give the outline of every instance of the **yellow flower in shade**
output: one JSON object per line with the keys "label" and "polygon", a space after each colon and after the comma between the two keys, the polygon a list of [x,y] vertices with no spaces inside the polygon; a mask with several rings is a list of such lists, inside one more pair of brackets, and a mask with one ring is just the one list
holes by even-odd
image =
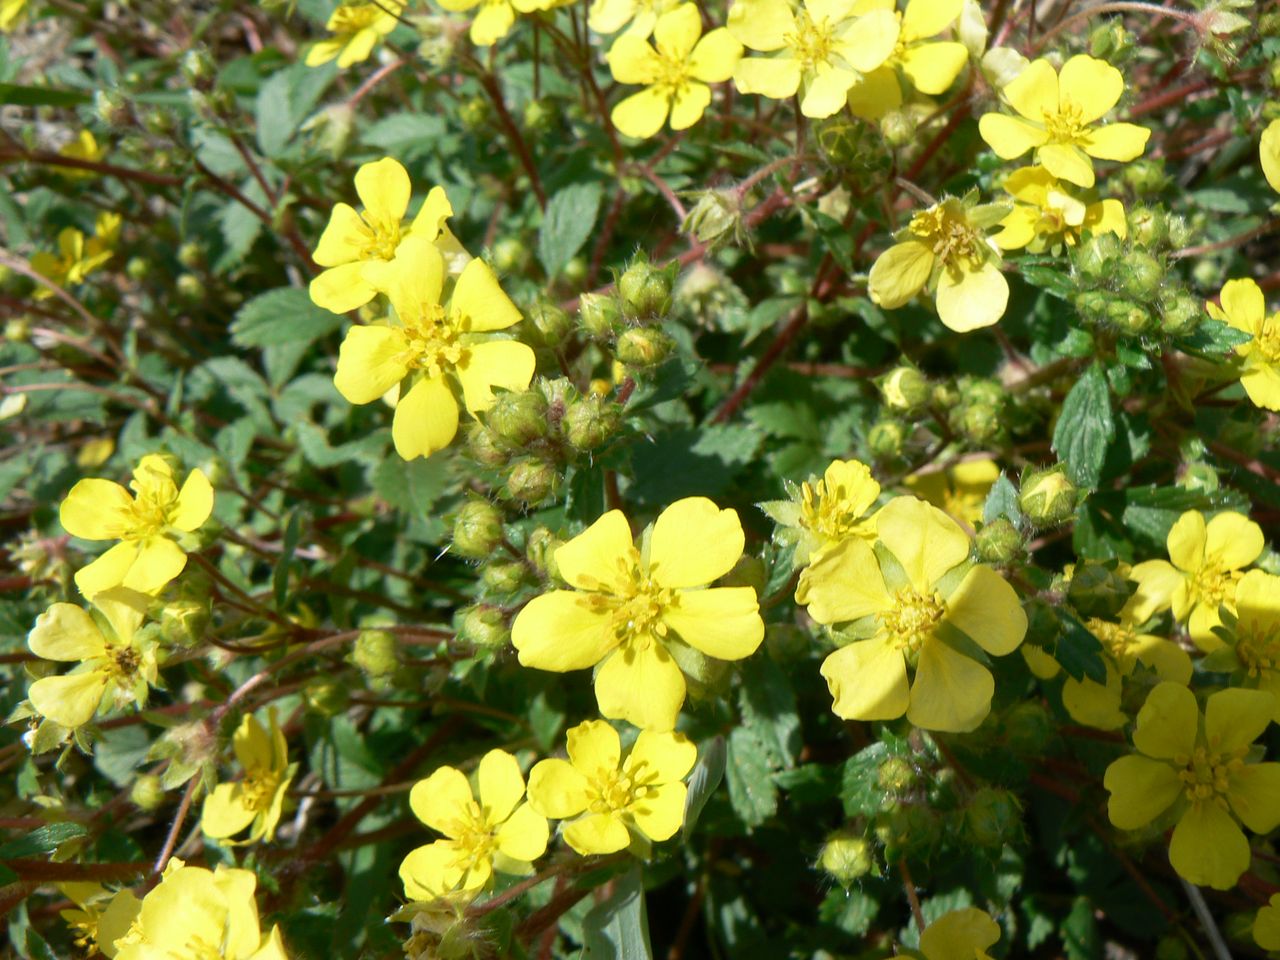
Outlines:
{"label": "yellow flower in shade", "polygon": [[[833,710],[841,718],[862,720],[893,719],[903,716],[919,728],[958,733],[977,728],[989,712],[995,682],[987,668],[951,644],[957,631],[991,655],[1011,653],[1023,640],[1028,624],[1014,589],[992,569],[980,564],[967,567],[971,540],[947,514],[914,497],[897,497],[876,514],[878,547],[891,553],[898,565],[882,565],[871,545],[860,539],[847,540],[802,572],[796,598],[820,624],[848,623],[869,639],[856,640],[828,655],[821,669],[834,699]],[[909,682],[909,667],[914,669],[914,680]]]}
{"label": "yellow flower in shade", "polygon": [[446,264],[438,250],[425,238],[414,236],[402,242],[393,263],[368,267],[368,272],[387,293],[397,316],[394,324],[351,327],[341,346],[334,382],[339,392],[352,404],[372,403],[412,374],[413,384],[398,397],[391,431],[397,453],[406,460],[429,456],[449,445],[456,433],[460,410],[449,380],[459,382],[465,407],[472,414],[487,410],[494,402],[493,386],[522,391],[529,385],[537,362],[532,349],[522,343],[490,335],[518,323],[521,314],[501,289],[490,267],[480,259],[470,261],[456,282],[447,308],[441,304]]}
{"label": "yellow flower in shade", "polygon": [[69,534],[87,540],[117,540],[121,541],[75,575],[76,586],[89,599],[99,592],[119,585],[153,595],[181,573],[187,562],[186,554],[174,539],[182,534],[194,532],[209,518],[213,504],[213,489],[204,473],[194,468],[179,491],[169,464],[160,455],[144,456],[133,471],[132,496],[123,486],[108,480],[91,478],[78,481],[60,506],[60,521]]}
{"label": "yellow flower in shade", "polygon": [[902,14],[895,11],[894,0],[858,0],[852,11],[859,15],[878,10],[890,11],[899,20],[900,30],[894,51],[882,66],[869,73],[849,91],[849,105],[855,114],[869,120],[877,120],[903,105],[904,99],[899,73],[915,91],[931,95],[941,94],[949,88],[968,62],[969,54],[963,42],[934,40],[957,20],[964,6],[964,0],[909,0]]}
{"label": "yellow flower in shade", "polygon": [[626,34],[646,38],[651,35],[658,18],[679,5],[679,0],[593,0],[588,15],[588,26],[592,31],[602,34],[612,34],[626,26]]}
{"label": "yellow flower in shade", "polygon": [[1001,932],[1000,927],[985,911],[975,908],[965,908],[946,913],[927,926],[920,936],[920,951],[926,960],[991,960],[987,950],[1000,940]]}
{"label": "yellow flower in shade", "polygon": [[1201,650],[1209,653],[1223,644],[1213,630],[1222,625],[1218,609],[1223,605],[1234,615],[1236,585],[1243,575],[1243,569],[1253,563],[1263,551],[1265,542],[1261,528],[1242,514],[1229,511],[1220,513],[1207,523],[1199,510],[1182,513],[1166,537],[1170,562],[1161,560],[1148,561],[1134,566],[1132,576],[1141,586],[1131,603],[1140,622],[1161,610],[1171,608],[1175,619],[1186,625],[1192,639]]}
{"label": "yellow flower in shade", "polygon": [[630,845],[633,833],[645,841],[665,841],[674,835],[683,823],[687,788],[682,781],[692,768],[697,754],[695,746],[679,733],[642,731],[624,759],[618,734],[611,725],[601,720],[586,721],[567,732],[568,760],[554,759],[540,761],[529,773],[529,801],[534,810],[549,818],[567,821],[563,826],[564,840],[581,855],[611,854]]}
{"label": "yellow flower in shade", "polygon": [[443,9],[453,12],[464,12],[479,7],[470,25],[469,35],[472,42],[478,46],[491,46],[509,33],[518,12],[526,14],[556,8],[573,0],[435,0]]}
{"label": "yellow flower in shade", "polygon": [[[40,251],[31,257],[31,269],[61,286],[83,283],[88,275],[110,260],[119,237],[121,218],[118,214],[100,213],[96,219],[94,236],[88,237],[77,228],[65,227],[58,235],[58,254]],[[41,286],[33,294],[38,299],[44,299],[53,295],[48,288]]]}
{"label": "yellow flower in shade", "polygon": [[1280,951],[1280,893],[1272,895],[1268,904],[1260,909],[1257,914],[1252,929],[1253,935],[1256,943],[1265,950],[1272,951]]}
{"label": "yellow flower in shade", "polygon": [[305,60],[306,66],[315,67],[336,59],[339,69],[345,69],[368,58],[376,45],[395,29],[405,5],[404,0],[377,0],[373,2],[342,3],[333,11],[325,27],[334,36],[318,42],[309,49]]}
{"label": "yellow flower in shade", "polygon": [[1058,73],[1046,59],[1034,60],[1018,77],[1003,88],[1003,96],[1020,116],[989,112],[980,118],[979,132],[999,157],[1010,161],[1034,149],[1036,161],[1056,177],[1082,187],[1093,187],[1095,180],[1092,158],[1128,162],[1143,154],[1150,130],[1130,123],[1096,124],[1098,120],[1115,106],[1124,91],[1124,79],[1119,71],[1104,61],[1082,54],[1071,57]]}
{"label": "yellow flower in shade", "polygon": [[700,12],[694,3],[685,3],[662,15],[652,31],[656,47],[637,34],[627,33],[617,39],[609,51],[607,59],[614,78],[620,83],[645,85],[647,89],[627,97],[614,108],[611,115],[614,126],[625,135],[641,139],[654,136],[669,117],[672,130],[688,129],[700,119],[711,99],[708,83],[728,81],[742,53],[742,47],[725,28],[718,28],[703,36]]}
{"label": "yellow flower in shade", "polygon": [[1227,281],[1220,294],[1221,307],[1211,302],[1206,305],[1210,315],[1251,336],[1251,340],[1235,347],[1244,364],[1239,380],[1255,406],[1280,412],[1280,312],[1267,315],[1263,292],[1251,278]]}
{"label": "yellow flower in shade", "polygon": [[14,28],[27,7],[28,0],[0,0],[0,33],[8,32]]}
{"label": "yellow flower in shade", "polygon": [[477,892],[488,883],[495,869],[507,873],[528,873],[532,862],[545,852],[549,836],[548,822],[525,801],[525,781],[513,755],[497,749],[489,751],[481,760],[477,774],[478,800],[465,774],[453,767],[441,767],[411,789],[410,804],[414,814],[426,825],[445,837],[411,852],[401,864],[399,871],[408,898],[417,901],[435,900],[454,891]]}
{"label": "yellow flower in shade", "polygon": [[130,931],[116,942],[115,960],[205,960],[215,957],[225,960],[287,960],[278,927],[263,935],[255,898],[257,878],[253,871],[218,866],[215,871],[187,866],[177,859],[171,861],[160,883],[144,897]]}
{"label": "yellow flower in shade", "polygon": [[988,494],[1000,475],[1000,468],[992,459],[961,461],[944,469],[914,474],[905,480],[905,485],[912,493],[942,510],[954,519],[971,527],[981,519]]}
{"label": "yellow flower in shade", "polygon": [[890,310],[901,307],[926,288],[932,291],[940,320],[953,331],[964,332],[994,324],[1004,315],[1010,289],[1000,270],[1000,252],[984,231],[1005,217],[1009,208],[999,205],[974,205],[970,199],[949,198],[914,215],[906,228],[897,235],[900,242],[887,249],[873,264],[867,281],[870,300]]}
{"label": "yellow flower in shade", "polygon": [[881,66],[894,51],[900,31],[897,16],[889,10],[876,10],[859,17],[853,14],[855,0],[806,0],[797,10],[786,0],[735,0],[728,17],[728,31],[747,48],[772,56],[745,58],[739,62],[733,78],[740,92],[759,94],[772,99],[789,99],[799,93],[801,114],[813,118],[829,117],[845,107],[849,89],[864,75]]}
{"label": "yellow flower in shade", "polygon": [[84,956],[94,956],[99,952],[110,959],[116,956],[115,941],[126,935],[140,909],[141,901],[127,888],[112,894],[97,883],[70,882],[57,885],[59,890],[76,904],[76,908],[61,910],[59,915],[66,921],[72,932],[75,945],[82,950]]}
{"label": "yellow flower in shade", "polygon": [[764,628],[753,587],[705,587],[730,571],[743,553],[744,535],[736,512],[720,509],[708,499],[696,497],[679,500],[666,508],[636,546],[625,516],[618,510],[609,511],[578,536],[558,548],[554,556],[560,575],[575,590],[555,590],[532,599],[518,614],[512,626],[512,639],[522,665],[560,673],[600,665],[594,680],[601,715],[650,730],[671,731],[687,692],[684,676],[672,652],[681,657],[689,648],[719,660],[739,660],[752,654],[763,640]]}
{"label": "yellow flower in shade", "polygon": [[835,460],[827,467],[821,480],[812,478],[796,487],[788,483],[789,500],[764,502],[760,506],[780,527],[774,537],[780,544],[795,544],[794,565],[803,566],[848,538],[875,539],[875,524],[870,512],[880,494],[881,488],[866,465],[856,460]]}
{"label": "yellow flower in shade", "polygon": [[[99,162],[105,157],[107,150],[105,146],[100,146],[91,131],[86,129],[80,131],[76,138],[58,152],[60,156],[95,163]],[[95,171],[69,167],[61,167],[57,169],[63,177],[70,179],[84,179],[96,176]]]}
{"label": "yellow flower in shade", "polygon": [[362,214],[346,203],[336,204],[313,256],[316,263],[326,269],[311,281],[309,292],[314,303],[333,312],[344,313],[366,304],[380,291],[365,275],[366,265],[387,263],[393,259],[402,240],[412,235],[436,244],[453,262],[467,260],[466,254],[444,224],[453,211],[443,188],[435,187],[428,194],[419,212],[407,227],[403,223],[411,195],[411,184],[406,169],[392,157],[361,165],[355,176],[355,187],[364,209]]}
{"label": "yellow flower in shade", "polygon": [[1059,252],[1063,246],[1072,247],[1077,245],[1084,234],[1111,233],[1122,239],[1127,236],[1127,223],[1123,205],[1119,200],[1109,199],[1087,204],[1077,199],[1044,167],[1033,166],[1020,168],[1006,177],[1003,186],[1015,201],[1013,210],[1000,222],[1001,232],[991,237],[996,244],[1006,250],[1026,248],[1030,253]]}
{"label": "yellow flower in shade", "polygon": [[1260,138],[1260,163],[1266,180],[1273,190],[1280,192],[1280,118],[1270,122]]}
{"label": "yellow flower in shade", "polygon": [[1269,726],[1274,709],[1272,696],[1266,692],[1229,688],[1208,697],[1202,717],[1193,692],[1177,683],[1162,683],[1153,689],[1138,715],[1133,741],[1137,753],[1112,762],[1104,774],[1104,786],[1109,792],[1108,812],[1112,824],[1123,830],[1136,830],[1169,813],[1176,821],[1168,852],[1174,870],[1191,883],[1226,890],[1234,885],[1250,864],[1250,846],[1238,823],[1261,835],[1280,825],[1280,763],[1250,763],[1252,742]]}
{"label": "yellow flower in shade", "polygon": [[1258,570],[1250,570],[1236,584],[1234,601],[1235,613],[1234,623],[1225,630],[1225,643],[1202,661],[1206,670],[1233,674],[1233,685],[1262,690],[1275,696],[1276,712],[1273,719],[1280,724],[1280,577]]}
{"label": "yellow flower in shade", "polygon": [[268,710],[269,728],[265,728],[252,714],[246,714],[233,736],[233,749],[245,775],[235,782],[221,783],[205,798],[202,815],[202,827],[205,834],[218,839],[229,839],[249,828],[249,836],[241,842],[272,841],[283,809],[286,792],[296,770],[296,764],[289,764],[285,738],[277,723],[274,710]]}
{"label": "yellow flower in shade", "polygon": [[96,593],[91,602],[101,616],[100,622],[82,608],[66,603],[55,603],[39,617],[27,640],[30,651],[42,659],[78,663],[70,673],[34,680],[27,694],[37,713],[71,730],[90,721],[104,701],[116,708],[135,702],[145,705],[149,687],[156,684],[157,669],[154,645],[137,637],[149,597],[121,587]]}

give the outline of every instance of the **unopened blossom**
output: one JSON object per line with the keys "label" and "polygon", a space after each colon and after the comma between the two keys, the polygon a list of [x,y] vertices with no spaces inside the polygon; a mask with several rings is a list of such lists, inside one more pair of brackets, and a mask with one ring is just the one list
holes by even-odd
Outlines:
{"label": "unopened blossom", "polygon": [[1021,167],[1005,178],[1003,185],[1014,201],[1014,209],[1000,222],[1001,232],[991,238],[1004,250],[1023,249],[1035,254],[1076,246],[1086,234],[1111,233],[1122,239],[1127,236],[1127,224],[1123,204],[1116,198],[1087,203],[1078,199],[1044,167]]}
{"label": "unopened blossom", "polygon": [[1018,115],[991,112],[980,117],[979,132],[1000,158],[1011,160],[1034,150],[1036,162],[1058,178],[1082,187],[1093,187],[1095,180],[1092,159],[1128,162],[1142,155],[1151,131],[1130,123],[1097,124],[1118,102],[1124,90],[1124,79],[1118,70],[1106,62],[1081,53],[1069,59],[1058,73],[1046,59],[1035,60],[1015,79],[1003,88],[1002,94]]}
{"label": "unopened blossom", "polygon": [[549,818],[566,821],[562,829],[567,843],[581,855],[609,854],[628,847],[633,834],[646,841],[664,841],[674,835],[683,823],[687,790],[683,780],[696,761],[697,748],[680,733],[642,731],[624,758],[618,734],[606,721],[591,720],[570,729],[567,734],[568,760],[550,759],[539,762],[530,772],[528,794],[534,810]]}
{"label": "unopened blossom", "polygon": [[334,10],[325,26],[332,36],[313,45],[308,52],[305,61],[307,66],[315,67],[336,59],[339,69],[345,69],[368,58],[376,45],[396,28],[406,0],[378,0],[374,2],[342,3]]}
{"label": "unopened blossom", "polygon": [[120,585],[147,594],[155,594],[184,570],[188,557],[176,539],[201,527],[211,515],[214,490],[202,470],[192,470],[179,490],[169,463],[158,455],[146,455],[138,462],[129,486],[133,494],[115,482],[92,477],[76,483],[60,506],[60,522],[70,535],[88,540],[116,540],[121,541],[74,575],[77,588],[90,599],[100,592]]}
{"label": "unopened blossom", "polygon": [[875,531],[872,509],[882,490],[866,465],[856,460],[835,460],[825,469],[822,479],[812,478],[797,486],[787,485],[791,499],[761,503],[761,508],[780,526],[774,538],[781,544],[795,544],[794,560],[795,566],[803,566],[848,538],[874,539]]}
{"label": "unopened blossom", "polygon": [[693,497],[677,501],[665,509],[637,544],[623,513],[610,510],[578,536],[558,548],[553,556],[561,576],[574,590],[553,590],[534,598],[518,614],[512,626],[512,639],[522,665],[560,673],[600,665],[595,677],[595,690],[601,714],[649,730],[671,731],[687,692],[684,676],[670,649],[676,641],[706,656],[722,660],[738,660],[753,654],[763,640],[764,628],[753,587],[707,587],[734,567],[743,553],[744,535],[736,511],[720,509],[707,498]]}
{"label": "unopened blossom", "polygon": [[220,784],[205,798],[201,821],[203,832],[210,837],[236,843],[235,837],[247,829],[250,834],[240,842],[252,844],[260,840],[272,841],[282,813],[287,790],[297,766],[288,762],[287,744],[272,709],[268,711],[267,729],[251,714],[245,714],[233,737],[233,750],[244,774],[241,779]]}
{"label": "unopened blossom", "polygon": [[1228,281],[1223,287],[1219,298],[1222,306],[1209,301],[1207,308],[1210,316],[1250,335],[1251,339],[1234,348],[1242,363],[1240,381],[1250,399],[1257,407],[1280,412],[1280,312],[1267,313],[1263,293],[1255,281],[1247,278]]}
{"label": "unopened blossom", "polygon": [[1138,715],[1133,741],[1136,753],[1112,762],[1104,775],[1104,787],[1109,791],[1108,812],[1111,822],[1120,829],[1137,830],[1166,815],[1175,822],[1169,849],[1170,862],[1177,873],[1189,882],[1224,890],[1232,888],[1249,866],[1252,852],[1240,824],[1258,834],[1267,834],[1280,824],[1280,763],[1251,762],[1253,742],[1270,726],[1275,699],[1267,692],[1231,688],[1209,695],[1202,715],[1193,692],[1180,684],[1165,682],[1154,688]]}

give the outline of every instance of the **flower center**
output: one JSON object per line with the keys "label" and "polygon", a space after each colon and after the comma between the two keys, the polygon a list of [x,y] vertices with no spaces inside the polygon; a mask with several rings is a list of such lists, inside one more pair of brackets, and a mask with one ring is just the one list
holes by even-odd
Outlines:
{"label": "flower center", "polygon": [[1088,622],[1088,628],[1100,641],[1113,658],[1118,661],[1126,659],[1137,640],[1135,632],[1131,629],[1122,625],[1096,618],[1091,618]]}
{"label": "flower center", "polygon": [[689,66],[686,59],[666,55],[660,51],[658,57],[659,74],[653,85],[658,88],[669,98],[675,98],[689,86]]}
{"label": "flower center", "polygon": [[917,653],[946,613],[944,603],[936,593],[922,594],[913,587],[907,587],[896,592],[891,608],[879,615],[883,629],[901,648],[910,653]]}
{"label": "flower center", "polygon": [[384,10],[375,3],[349,5],[345,4],[339,6],[333,15],[332,25],[329,30],[336,35],[345,35],[354,34],[371,27],[382,17],[386,15]]}
{"label": "flower center", "polygon": [[924,243],[931,247],[936,257],[948,268],[975,267],[981,262],[984,240],[981,234],[961,215],[950,209],[948,205],[940,204],[914,215],[909,225],[909,230]]}
{"label": "flower center", "polygon": [[873,532],[867,524],[861,520],[866,510],[860,510],[850,491],[841,484],[829,489],[824,479],[812,484],[807,481],[801,484],[800,522],[803,527],[829,541],[839,541],[858,536],[870,536]]}
{"label": "flower center", "polygon": [[423,370],[431,377],[437,377],[464,364],[468,354],[466,346],[459,342],[459,330],[446,321],[444,308],[439,305],[430,305],[418,317],[400,317],[406,337],[406,349],[402,358],[405,365],[411,369]]}
{"label": "flower center", "polygon": [[1044,109],[1042,122],[1053,143],[1074,143],[1083,139],[1088,129],[1088,125],[1082,121],[1083,112],[1081,107],[1073,102],[1069,101],[1061,104],[1057,110]]}
{"label": "flower center", "polygon": [[401,225],[399,221],[377,216],[371,211],[367,209],[360,215],[368,229],[369,233],[365,240],[360,259],[365,260],[393,260],[401,238]]}
{"label": "flower center", "polygon": [[1236,582],[1242,577],[1241,571],[1226,571],[1210,566],[1206,566],[1189,578],[1189,592],[1193,605],[1205,604],[1216,610],[1228,596],[1234,596]]}
{"label": "flower center", "polygon": [[476,864],[490,859],[497,843],[493,827],[480,806],[475,800],[471,800],[463,813],[457,821],[449,825],[452,836],[459,850],[459,855],[453,866],[468,871]]}
{"label": "flower center", "polygon": [[1245,764],[1244,758],[1248,751],[1247,745],[1223,754],[1200,746],[1190,756],[1183,754],[1175,756],[1173,760],[1175,765],[1184,768],[1178,773],[1189,801],[1196,802],[1213,801],[1225,809],[1232,778]]}
{"label": "flower center", "polygon": [[614,813],[623,811],[634,803],[645,799],[655,792],[656,788],[652,784],[656,777],[654,773],[646,770],[646,765],[643,761],[633,765],[630,756],[623,764],[621,769],[601,769],[588,781],[591,798],[588,810],[592,813]]}
{"label": "flower center", "polygon": [[279,776],[272,770],[265,768],[258,768],[247,772],[241,783],[241,787],[243,802],[250,809],[256,812],[266,810],[270,807],[275,794],[279,785]]}
{"label": "flower center", "polygon": [[791,48],[795,59],[799,61],[803,70],[812,70],[816,65],[830,62],[834,37],[834,27],[825,16],[816,22],[804,11],[796,14],[796,32],[784,34],[783,42]]}
{"label": "flower center", "polygon": [[1275,623],[1267,624],[1260,621],[1248,621],[1240,620],[1237,625],[1236,655],[1248,672],[1249,676],[1255,678],[1262,674],[1280,669],[1280,626]]}
{"label": "flower center", "polygon": [[137,651],[130,645],[111,648],[107,665],[107,672],[117,677],[127,680],[132,680],[139,668],[141,659]]}
{"label": "flower center", "polygon": [[633,569],[630,574],[631,591],[629,595],[616,598],[613,613],[613,631],[621,641],[637,644],[640,649],[645,649],[651,639],[664,637],[668,630],[662,619],[663,613],[677,602],[674,590],[662,587],[655,583],[649,574]]}
{"label": "flower center", "polygon": [[1254,336],[1253,345],[1254,352],[1261,354],[1263,360],[1270,365],[1280,363],[1280,314],[1273,314],[1262,323],[1260,331]]}
{"label": "flower center", "polygon": [[143,540],[162,534],[170,524],[171,517],[177,507],[177,492],[171,483],[161,483],[156,485],[147,485],[135,490],[135,498],[131,506],[131,526],[124,539],[135,540]]}

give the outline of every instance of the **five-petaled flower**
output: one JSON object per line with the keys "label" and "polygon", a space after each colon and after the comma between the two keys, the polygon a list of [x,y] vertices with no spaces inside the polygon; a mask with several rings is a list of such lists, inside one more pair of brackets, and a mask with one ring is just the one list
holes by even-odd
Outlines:
{"label": "five-petaled flower", "polygon": [[120,585],[147,594],[155,594],[182,572],[188,557],[174,538],[197,530],[209,518],[213,505],[213,489],[204,472],[193,468],[179,490],[171,466],[161,455],[146,455],[136,465],[130,485],[133,495],[116,482],[94,478],[85,478],[76,483],[60,506],[61,525],[73,536],[88,540],[121,540],[74,576],[76,585],[91,600],[97,593]]}
{"label": "five-petaled flower", "polygon": [[1139,712],[1133,742],[1138,752],[1112,762],[1104,774],[1104,787],[1109,791],[1108,812],[1112,824],[1124,830],[1137,830],[1168,814],[1176,821],[1169,847],[1169,858],[1176,872],[1192,883],[1228,890],[1249,867],[1250,846],[1238,823],[1262,835],[1280,826],[1280,763],[1250,763],[1251,746],[1269,725],[1274,709],[1273,697],[1267,692],[1232,688],[1209,695],[1202,715],[1191,689],[1167,681],[1154,688]]}
{"label": "five-petaled flower", "polygon": [[[245,714],[233,737],[233,750],[244,772],[242,780],[220,784],[205,798],[201,823],[205,835],[233,843],[254,843],[260,840],[272,841],[283,810],[287,790],[297,766],[289,764],[286,740],[277,723],[274,709],[269,709],[267,729],[251,714]],[[249,835],[242,842],[230,839],[249,828]]]}
{"label": "five-petaled flower", "polygon": [[398,870],[408,897],[416,901],[436,900],[458,890],[464,893],[478,892],[488,883],[495,869],[507,873],[528,873],[531,862],[544,854],[549,836],[548,822],[525,801],[525,782],[514,755],[498,749],[487,752],[478,766],[478,800],[464,772],[449,766],[438,768],[431,776],[415,785],[410,794],[410,805],[415,815],[426,825],[445,837],[408,853]]}
{"label": "five-petaled flower", "polygon": [[[58,234],[58,254],[38,250],[31,258],[32,269],[51,281],[62,286],[83,283],[86,277],[111,259],[119,237],[122,219],[118,213],[102,212],[96,218],[94,235],[87,237],[79,228],[66,227]],[[39,300],[55,295],[48,287],[41,286],[32,294]]]}
{"label": "five-petaled flower", "polygon": [[614,78],[621,83],[646,85],[646,89],[625,99],[614,108],[611,115],[614,126],[625,135],[642,139],[653,136],[669,118],[673,130],[687,129],[698,121],[710,102],[711,92],[707,84],[729,80],[742,53],[742,47],[725,28],[718,28],[702,37],[701,17],[695,4],[685,3],[661,15],[652,31],[656,47],[637,33],[627,33],[617,39],[609,51],[607,59]]}
{"label": "five-petaled flower", "polygon": [[622,511],[610,510],[581,534],[558,548],[554,556],[561,577],[575,590],[555,590],[532,599],[516,617],[511,637],[523,665],[560,673],[600,665],[595,678],[595,691],[602,716],[625,720],[646,730],[671,731],[687,692],[684,676],[673,651],[682,656],[701,654],[721,660],[739,660],[755,652],[765,635],[755,592],[752,587],[706,587],[731,570],[742,555],[745,539],[736,511],[721,509],[704,497],[681,499],[665,509],[636,546]]}
{"label": "five-petaled flower", "polygon": [[[991,568],[980,564],[967,567],[971,540],[947,514],[914,497],[898,497],[875,514],[878,546],[891,554],[898,564],[882,564],[871,544],[861,539],[848,539],[803,571],[795,597],[820,624],[851,623],[852,629],[870,637],[849,643],[827,656],[821,669],[834,699],[833,712],[846,719],[872,720],[905,717],[914,725],[931,730],[962,732],[976,729],[988,714],[995,683],[989,670],[953,645],[956,631],[997,657],[1012,652],[1023,640],[1028,622],[1013,588]],[[914,681],[909,681],[909,666],[914,668]]]}
{"label": "five-petaled flower", "polygon": [[796,544],[792,562],[798,567],[812,562],[819,556],[850,537],[874,539],[875,527],[871,511],[882,490],[866,465],[856,460],[836,460],[829,464],[821,479],[814,478],[795,487],[787,485],[792,499],[766,502],[759,505],[779,527],[774,538],[781,544]]}
{"label": "five-petaled flower", "polygon": [[591,719],[567,732],[568,761],[556,758],[540,761],[530,772],[528,792],[531,806],[545,817],[567,821],[562,831],[568,845],[582,855],[605,854],[624,849],[631,843],[633,833],[645,841],[663,841],[673,836],[683,823],[687,788],[682,781],[693,766],[697,752],[695,746],[680,733],[642,731],[624,759],[618,733],[605,721]]}
{"label": "five-petaled flower", "polygon": [[1035,149],[1035,160],[1054,176],[1082,187],[1092,187],[1096,181],[1091,158],[1127,162],[1143,154],[1150,130],[1130,123],[1094,124],[1117,104],[1125,87],[1121,72],[1106,62],[1081,53],[1069,59],[1058,73],[1044,58],[1034,61],[1014,80],[1004,87],[1003,95],[1019,116],[991,112],[980,117],[979,130],[982,137],[1002,159],[1011,160]]}
{"label": "five-petaled flower", "polygon": [[1241,383],[1250,399],[1257,407],[1280,412],[1280,312],[1267,315],[1264,295],[1253,279],[1238,279],[1226,282],[1220,294],[1221,307],[1211,302],[1206,305],[1210,315],[1251,336],[1250,340],[1236,346],[1236,352],[1242,359]]}
{"label": "five-petaled flower", "polygon": [[334,10],[325,26],[332,36],[313,45],[308,52],[305,60],[306,66],[315,67],[336,59],[339,69],[344,69],[368,58],[376,45],[395,29],[406,0],[376,0],[372,2],[342,3]]}
{"label": "five-petaled flower", "polygon": [[494,385],[511,391],[527,389],[537,364],[533,351],[524,343],[492,336],[521,320],[519,311],[501,289],[490,267],[480,259],[471,260],[458,278],[447,307],[441,304],[446,270],[440,251],[424,237],[412,236],[402,242],[393,262],[365,268],[386,292],[397,315],[393,323],[352,327],[341,345],[334,382],[339,392],[352,404],[366,404],[378,399],[411,375],[414,383],[398,396],[391,432],[397,453],[406,460],[429,456],[449,445],[458,430],[459,406],[448,379],[457,378],[466,408],[472,415],[486,410],[495,402]]}
{"label": "five-petaled flower", "polygon": [[1013,209],[1000,223],[1002,230],[991,239],[1004,250],[1027,248],[1029,253],[1060,252],[1062,246],[1075,247],[1084,234],[1112,233],[1123,240],[1127,234],[1127,225],[1123,203],[1110,198],[1088,204],[1076,198],[1043,166],[1020,167],[1005,178],[1003,185],[1015,202]]}

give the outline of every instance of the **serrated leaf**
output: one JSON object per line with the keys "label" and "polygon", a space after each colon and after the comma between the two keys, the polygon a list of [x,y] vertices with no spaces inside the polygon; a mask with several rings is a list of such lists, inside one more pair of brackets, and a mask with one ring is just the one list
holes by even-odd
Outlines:
{"label": "serrated leaf", "polygon": [[573,184],[562,189],[552,196],[547,206],[539,233],[538,256],[548,276],[554,278],[579,251],[593,232],[603,193],[600,184],[590,182]]}
{"label": "serrated leaf", "polygon": [[1193,332],[1176,340],[1176,344],[1181,350],[1202,353],[1223,354],[1231,352],[1237,346],[1248,342],[1253,338],[1250,333],[1235,328],[1221,321],[1204,318]]}
{"label": "serrated leaf", "polygon": [[1079,488],[1097,489],[1107,449],[1115,433],[1115,424],[1111,409],[1109,389],[1102,364],[1094,363],[1085,372],[1066,396],[1053,434],[1053,449],[1066,466],[1068,476]]}
{"label": "serrated leaf", "polygon": [[240,308],[230,328],[233,342],[242,347],[255,347],[313,341],[328,334],[342,325],[344,318],[315,305],[304,288],[286,287],[268,291],[255,297]]}
{"label": "serrated leaf", "polygon": [[989,524],[1003,516],[1015,524],[1021,523],[1022,518],[1017,489],[1008,477],[1002,473],[997,479],[989,492],[983,508],[983,524]]}
{"label": "serrated leaf", "polygon": [[763,747],[773,770],[793,767],[801,746],[801,731],[795,695],[785,675],[776,663],[767,656],[756,656],[745,661],[742,668],[742,686],[739,692],[739,705],[744,725],[749,728]]}
{"label": "serrated leaf", "polygon": [[731,804],[735,812],[747,827],[760,826],[777,812],[778,791],[773,779],[773,773],[766,748],[748,728],[739,726],[730,733],[728,740],[726,776]]}
{"label": "serrated leaf", "polygon": [[63,843],[88,835],[88,831],[82,824],[70,822],[61,822],[44,825],[28,832],[25,836],[0,845],[0,860],[9,860],[30,858],[55,852]]}
{"label": "serrated leaf", "polygon": [[1061,630],[1055,650],[1054,656],[1065,672],[1078,681],[1087,677],[1100,684],[1106,684],[1106,667],[1102,657],[1103,647],[1098,638],[1077,619],[1065,610],[1059,608],[1057,615]]}

